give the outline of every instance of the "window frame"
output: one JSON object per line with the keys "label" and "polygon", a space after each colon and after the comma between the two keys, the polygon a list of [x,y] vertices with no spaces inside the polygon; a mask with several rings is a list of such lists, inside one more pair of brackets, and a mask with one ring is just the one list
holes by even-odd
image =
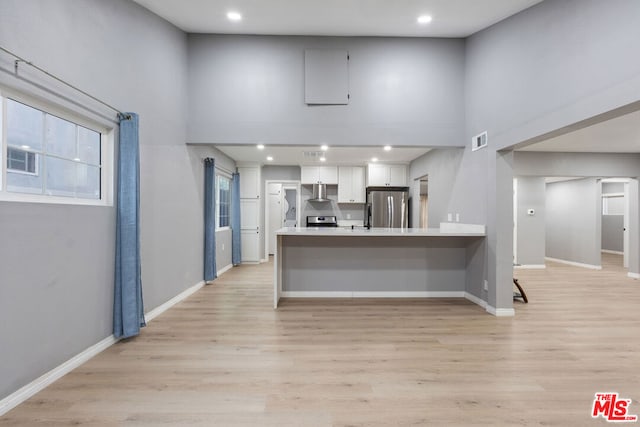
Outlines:
{"label": "window frame", "polygon": [[[0,86],[0,201],[38,203],[101,206],[113,206],[114,180],[114,160],[115,138],[117,125],[115,121],[110,123],[105,120],[101,122],[56,104],[52,101],[35,97]],[[93,199],[70,196],[56,196],[52,195],[15,192],[7,190],[8,153],[7,130],[7,99],[20,103],[48,114],[70,122],[74,124],[100,133],[100,199]],[[40,173],[38,162],[36,162],[36,170]],[[27,173],[12,170],[11,173]],[[35,157],[40,157],[39,151]]]}
{"label": "window frame", "polygon": [[[215,210],[215,231],[221,231],[230,230],[231,214],[230,210],[231,206],[231,175],[216,168],[215,175],[215,189],[216,193]],[[229,185],[229,201],[228,205],[229,209],[229,226],[220,227],[220,198],[220,178],[228,179]]]}

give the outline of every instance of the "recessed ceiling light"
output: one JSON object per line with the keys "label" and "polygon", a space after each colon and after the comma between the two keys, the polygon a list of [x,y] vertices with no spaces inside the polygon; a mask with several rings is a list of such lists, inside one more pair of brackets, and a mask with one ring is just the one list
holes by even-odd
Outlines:
{"label": "recessed ceiling light", "polygon": [[387,151],[389,151],[393,148],[389,145],[385,145],[387,146],[384,146],[384,150]]}
{"label": "recessed ceiling light", "polygon": [[273,161],[273,157],[271,156],[267,156],[267,161]]}
{"label": "recessed ceiling light", "polygon": [[325,162],[326,160],[327,159],[323,156],[324,157],[320,157],[319,159],[321,162]]}
{"label": "recessed ceiling light", "polygon": [[262,150],[266,147],[262,144],[258,144],[257,147],[259,150]]}
{"label": "recessed ceiling light", "polygon": [[427,24],[431,22],[432,21],[432,17],[429,15],[422,15],[417,18],[417,22],[420,24]]}
{"label": "recessed ceiling light", "polygon": [[323,151],[327,151],[329,147],[327,146],[329,145],[324,144],[322,145],[321,146],[321,150]]}
{"label": "recessed ceiling light", "polygon": [[26,149],[30,149],[30,146],[28,145],[21,145],[21,148]]}
{"label": "recessed ceiling light", "polygon": [[242,20],[242,16],[240,13],[233,11],[231,11],[227,13],[227,18],[231,21],[236,22]]}
{"label": "recessed ceiling light", "polygon": [[81,162],[81,159],[77,157],[72,159],[74,160],[73,161],[79,162],[80,160]]}
{"label": "recessed ceiling light", "polygon": [[374,157],[370,160],[373,162],[377,162],[378,160],[378,158],[376,157]]}

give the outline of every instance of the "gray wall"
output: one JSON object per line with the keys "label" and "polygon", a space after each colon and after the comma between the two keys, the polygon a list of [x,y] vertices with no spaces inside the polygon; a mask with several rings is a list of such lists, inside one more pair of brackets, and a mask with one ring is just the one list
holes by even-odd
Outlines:
{"label": "gray wall", "polygon": [[[546,220],[545,222],[546,211],[545,207],[546,203],[546,186],[544,177],[517,177],[517,256],[516,263],[523,265],[545,265],[545,238]],[[534,216],[528,215],[528,209],[534,209]]]}
{"label": "gray wall", "polygon": [[[412,209],[413,227],[419,226],[420,204],[420,184],[419,179],[428,174],[428,227],[439,227],[440,222],[447,222],[447,212],[456,213],[452,210],[449,210],[454,187],[457,181],[464,149],[435,149],[418,158],[411,162],[409,172],[412,200]],[[460,222],[470,222],[468,217],[462,216]]]}
{"label": "gray wall", "polygon": [[[360,38],[198,35],[189,35],[189,118],[188,143],[245,143],[361,145],[413,145],[460,146],[464,117],[463,97],[464,39]],[[347,48],[350,54],[349,71],[350,99],[348,105],[308,106],[304,104],[304,51],[308,48]]]}
{"label": "gray wall", "polygon": [[[495,151],[506,148],[559,129],[569,131],[572,124],[640,100],[640,58],[636,53],[636,41],[640,36],[640,3],[632,0],[601,1],[595,0],[564,0],[543,2],[475,34],[466,40],[465,71],[465,133],[462,139],[466,145],[472,136],[487,129],[489,136],[489,147],[473,153],[466,149],[458,181],[453,190],[451,208],[476,221],[488,225],[488,248],[489,303],[497,307],[510,307],[511,284],[508,278],[512,275],[511,256],[511,239],[513,214],[511,180],[513,176],[508,158]],[[493,301],[492,289],[496,289],[499,300]]]}
{"label": "gray wall", "polygon": [[618,252],[623,252],[624,246],[624,239],[623,232],[624,224],[624,215],[602,215],[602,250],[606,250]]}
{"label": "gray wall", "polygon": [[640,175],[640,154],[632,153],[619,154],[615,153],[566,153],[544,152],[514,152],[514,174],[521,176],[540,176],[585,177],[589,176],[596,177],[636,177]]}
{"label": "gray wall", "polygon": [[594,178],[581,179],[547,184],[546,195],[546,256],[554,258],[596,266],[601,266],[601,187],[599,181]]}
{"label": "gray wall", "polygon": [[[102,1],[98,0],[5,0],[0,3],[0,44],[124,111],[134,111],[140,114],[142,276],[146,311],[150,310],[202,280],[202,206],[200,190],[199,160],[190,154],[186,145],[187,69],[187,38],[182,32],[134,3],[123,0]],[[0,202],[0,271],[2,275],[0,290],[0,399],[111,334],[112,316],[115,212],[113,207],[92,207]],[[70,104],[13,78],[13,59],[0,54],[0,84],[21,87],[55,103]],[[61,89],[63,94],[115,119],[115,114],[74,93]],[[24,74],[49,87],[59,89],[52,81],[23,67]]]}

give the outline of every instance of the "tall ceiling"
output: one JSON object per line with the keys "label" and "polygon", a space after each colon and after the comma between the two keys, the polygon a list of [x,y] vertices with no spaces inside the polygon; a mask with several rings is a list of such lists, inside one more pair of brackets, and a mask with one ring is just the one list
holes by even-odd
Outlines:
{"label": "tall ceiling", "polygon": [[[191,33],[286,35],[357,36],[459,37],[466,37],[542,1],[538,0],[224,0],[133,0],[185,31]],[[242,15],[242,20],[238,22],[228,21],[226,14],[232,10]],[[433,19],[431,23],[422,26],[416,22],[419,15],[430,15]]]}

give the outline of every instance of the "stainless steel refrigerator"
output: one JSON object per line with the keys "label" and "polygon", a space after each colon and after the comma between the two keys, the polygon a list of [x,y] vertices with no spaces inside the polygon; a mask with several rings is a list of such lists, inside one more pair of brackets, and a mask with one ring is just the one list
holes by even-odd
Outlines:
{"label": "stainless steel refrigerator", "polygon": [[409,206],[409,187],[367,187],[366,194],[365,217],[365,227],[408,228]]}

